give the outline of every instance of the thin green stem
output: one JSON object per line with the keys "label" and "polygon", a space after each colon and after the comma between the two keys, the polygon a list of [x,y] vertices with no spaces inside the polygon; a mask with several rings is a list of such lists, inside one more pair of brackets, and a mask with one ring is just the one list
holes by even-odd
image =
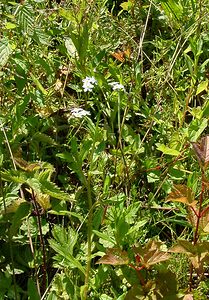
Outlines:
{"label": "thin green stem", "polygon": [[88,172],[88,177],[86,181],[87,189],[87,193],[89,210],[88,219],[87,238],[87,262],[85,278],[85,284],[84,295],[84,299],[87,299],[88,288],[89,284],[90,273],[91,267],[91,255],[92,237],[92,222],[93,216],[92,203],[91,184],[91,176]]}

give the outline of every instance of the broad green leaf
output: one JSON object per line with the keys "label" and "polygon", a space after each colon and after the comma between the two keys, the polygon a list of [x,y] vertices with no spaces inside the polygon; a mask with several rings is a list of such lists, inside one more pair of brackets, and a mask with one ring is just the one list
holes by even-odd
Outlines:
{"label": "broad green leaf", "polygon": [[191,122],[188,129],[188,136],[190,141],[192,142],[196,142],[202,133],[206,128],[208,124],[208,120],[207,118],[203,118],[200,120],[196,119]]}
{"label": "broad green leaf", "polygon": [[157,150],[161,151],[162,152],[167,155],[176,156],[180,155],[180,152],[178,150],[174,149],[168,147],[163,144],[157,143],[156,146],[157,146]]}
{"label": "broad green leaf", "polygon": [[7,62],[12,51],[11,47],[8,40],[5,38],[1,40],[0,41],[0,67],[3,67]]}
{"label": "broad green leaf", "polygon": [[30,300],[40,300],[40,296],[38,292],[37,287],[34,281],[30,278],[29,278],[27,286],[28,298]]}
{"label": "broad green leaf", "polygon": [[30,203],[25,201],[26,202],[21,203],[16,211],[14,216],[12,220],[12,224],[10,228],[10,235],[12,236],[16,235],[21,225],[23,220],[29,215],[31,210],[31,206]]}
{"label": "broad green leaf", "polygon": [[75,17],[72,12],[72,10],[67,9],[69,10],[63,8],[59,8],[59,14],[62,18],[63,17],[69,21],[74,22],[76,21]]}
{"label": "broad green leaf", "polygon": [[[5,212],[8,213],[12,213],[16,212],[18,208],[21,204],[25,202],[25,200],[21,198],[17,198],[19,199],[14,200],[11,204],[6,207],[6,211]],[[4,213],[4,211],[2,212]]]}
{"label": "broad green leaf", "polygon": [[23,5],[19,5],[18,9],[16,10],[16,14],[18,23],[23,31],[23,32],[29,34],[27,35],[32,35],[34,30],[34,27],[36,23],[35,21],[33,7],[28,3],[27,3]]}

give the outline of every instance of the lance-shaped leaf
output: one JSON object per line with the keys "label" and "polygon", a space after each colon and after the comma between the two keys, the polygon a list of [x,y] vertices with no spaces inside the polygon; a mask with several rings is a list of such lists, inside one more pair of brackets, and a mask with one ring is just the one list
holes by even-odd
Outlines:
{"label": "lance-shaped leaf", "polygon": [[180,202],[193,207],[195,206],[197,202],[194,198],[193,192],[192,192],[191,188],[190,188],[185,185],[184,185],[176,184],[178,185],[174,185],[174,187],[172,191],[167,198],[168,201],[173,201]]}
{"label": "lance-shaped leaf", "polygon": [[164,245],[163,243],[154,241],[150,241],[143,247],[136,247],[133,249],[135,254],[139,256],[140,256],[141,260],[140,262],[141,266],[144,266],[144,268],[149,269],[151,266],[156,264],[167,260],[170,258],[170,254],[165,251],[162,250]]}
{"label": "lance-shaped leaf", "polygon": [[117,248],[110,248],[112,249],[107,249],[107,254],[106,254],[101,258],[97,261],[97,264],[102,264],[119,265],[126,265],[130,262],[129,261],[128,255],[126,251],[122,251],[121,249]]}
{"label": "lance-shaped leaf", "polygon": [[192,143],[193,147],[193,148],[198,159],[200,163],[204,165],[205,166],[207,166],[209,162],[209,135],[202,138],[199,143]]}

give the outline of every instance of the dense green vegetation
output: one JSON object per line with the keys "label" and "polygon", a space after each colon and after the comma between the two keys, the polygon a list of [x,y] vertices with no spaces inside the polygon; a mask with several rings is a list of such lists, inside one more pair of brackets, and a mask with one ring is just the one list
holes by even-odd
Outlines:
{"label": "dense green vegetation", "polygon": [[209,43],[209,0],[130,0],[126,1],[96,0],[46,1],[42,0],[12,1],[2,0],[0,4],[0,137],[2,142],[0,146],[0,299],[64,299],[69,300],[87,299],[112,300],[156,299],[173,300],[208,299],[209,291],[209,175],[207,170],[209,159],[209,134],[208,129],[209,107],[208,85]]}

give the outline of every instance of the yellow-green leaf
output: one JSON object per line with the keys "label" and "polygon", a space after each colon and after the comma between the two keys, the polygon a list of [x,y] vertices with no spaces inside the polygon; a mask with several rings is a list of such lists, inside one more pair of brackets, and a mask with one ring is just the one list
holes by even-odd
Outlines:
{"label": "yellow-green leaf", "polygon": [[206,81],[203,81],[199,84],[197,88],[196,95],[198,95],[204,91],[207,91],[208,89],[208,80],[204,80]]}
{"label": "yellow-green leaf", "polygon": [[156,146],[157,146],[157,150],[161,151],[162,152],[167,155],[176,156],[180,155],[180,152],[178,150],[174,149],[168,147],[163,144],[157,143]]}

